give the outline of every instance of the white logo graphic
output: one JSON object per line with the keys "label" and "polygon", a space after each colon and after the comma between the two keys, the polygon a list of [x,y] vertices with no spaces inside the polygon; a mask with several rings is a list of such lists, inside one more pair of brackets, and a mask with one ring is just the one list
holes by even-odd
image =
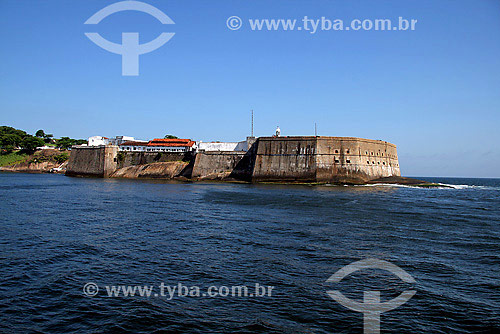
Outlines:
{"label": "white logo graphic", "polygon": [[231,30],[237,30],[241,28],[242,26],[242,20],[240,17],[236,16],[232,16],[228,18],[226,22],[227,27]]}
{"label": "white logo graphic", "polygon": [[[389,301],[380,303],[380,291],[364,291],[364,299],[362,303],[345,297],[340,291],[337,290],[327,291],[327,294],[341,305],[354,311],[363,313],[364,317],[364,334],[380,334],[380,314],[392,310],[402,305],[412,298],[416,291],[410,290],[405,291],[395,298]],[[392,273],[397,276],[403,281],[407,283],[415,283],[415,279],[401,268],[393,264],[386,261],[375,259],[365,259],[350,264],[342,268],[330,277],[326,282],[334,283],[338,283],[345,277],[356,271],[363,269],[381,269]]]}
{"label": "white logo graphic", "polygon": [[96,284],[92,282],[87,282],[83,288],[83,291],[84,295],[91,297],[96,296],[99,292],[99,288]]}
{"label": "white logo graphic", "polygon": [[[162,33],[155,39],[147,43],[139,44],[139,33],[135,32],[122,33],[122,44],[113,43],[105,39],[97,33],[84,33],[88,38],[97,45],[106,50],[113,53],[122,55],[122,76],[139,76],[139,55],[145,54],[156,50],[170,40],[176,33]],[[118,12],[130,10],[143,12],[149,14],[154,17],[163,24],[176,24],[167,15],[155,7],[145,3],[137,1],[122,1],[110,5],[102,9],[90,17],[84,24],[98,24],[105,18],[110,15]]]}

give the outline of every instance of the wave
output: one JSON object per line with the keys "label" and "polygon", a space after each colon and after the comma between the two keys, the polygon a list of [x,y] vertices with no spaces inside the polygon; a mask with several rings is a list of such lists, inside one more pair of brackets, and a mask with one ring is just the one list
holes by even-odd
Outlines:
{"label": "wave", "polygon": [[483,189],[500,190],[499,187],[482,186],[474,185],[467,185],[463,184],[461,185],[453,184],[439,183],[435,183],[437,186],[428,187],[415,185],[391,184],[393,183],[373,183],[375,184],[356,185],[354,186],[361,187],[395,187],[402,188],[425,189],[453,189],[457,190],[472,189]]}

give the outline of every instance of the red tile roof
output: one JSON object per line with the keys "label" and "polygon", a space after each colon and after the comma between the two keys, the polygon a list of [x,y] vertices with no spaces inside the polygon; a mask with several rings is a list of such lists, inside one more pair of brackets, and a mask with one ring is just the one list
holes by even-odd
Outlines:
{"label": "red tile roof", "polygon": [[149,146],[153,146],[172,147],[191,147],[196,143],[190,139],[153,139],[146,145]]}

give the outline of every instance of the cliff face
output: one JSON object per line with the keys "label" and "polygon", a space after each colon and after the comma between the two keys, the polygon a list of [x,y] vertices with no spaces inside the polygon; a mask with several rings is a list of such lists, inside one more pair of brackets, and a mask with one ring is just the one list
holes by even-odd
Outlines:
{"label": "cliff face", "polygon": [[67,161],[63,161],[68,158],[69,153],[65,151],[60,151],[56,149],[46,149],[38,151],[31,155],[26,156],[24,160],[11,165],[0,167],[0,171],[33,173],[46,173],[50,172],[61,173],[65,172]]}
{"label": "cliff face", "polygon": [[110,177],[117,178],[152,178],[173,179],[171,178],[182,176],[185,169],[188,165],[189,162],[175,161],[173,162],[161,162],[142,165],[131,166],[118,169],[110,175]]}
{"label": "cliff face", "polygon": [[5,166],[0,168],[1,171],[14,172],[37,173],[47,173],[53,170],[61,168],[62,171],[66,163],[63,164],[54,162],[45,161],[43,162],[37,162],[29,163],[25,162],[13,165],[14,166]]}

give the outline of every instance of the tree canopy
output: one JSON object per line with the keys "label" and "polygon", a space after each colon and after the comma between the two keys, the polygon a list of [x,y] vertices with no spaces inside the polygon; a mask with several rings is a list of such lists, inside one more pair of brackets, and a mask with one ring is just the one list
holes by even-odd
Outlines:
{"label": "tree canopy", "polygon": [[[36,148],[46,145],[44,144],[54,142],[53,135],[45,133],[45,131],[41,129],[36,132],[34,137],[22,130],[7,126],[0,126],[0,153],[9,153],[17,149],[21,149],[29,153],[35,152]],[[58,148],[67,149],[74,145],[86,144],[88,140],[80,139],[72,139],[68,137],[63,137],[55,141]]]}
{"label": "tree canopy", "polygon": [[40,138],[32,136],[26,136],[22,141],[20,145],[21,148],[25,151],[29,153],[31,153],[35,151],[37,147],[44,146],[44,141]]}
{"label": "tree canopy", "polygon": [[43,138],[45,137],[45,133],[44,130],[40,129],[41,130],[38,130],[35,134],[36,137]]}

